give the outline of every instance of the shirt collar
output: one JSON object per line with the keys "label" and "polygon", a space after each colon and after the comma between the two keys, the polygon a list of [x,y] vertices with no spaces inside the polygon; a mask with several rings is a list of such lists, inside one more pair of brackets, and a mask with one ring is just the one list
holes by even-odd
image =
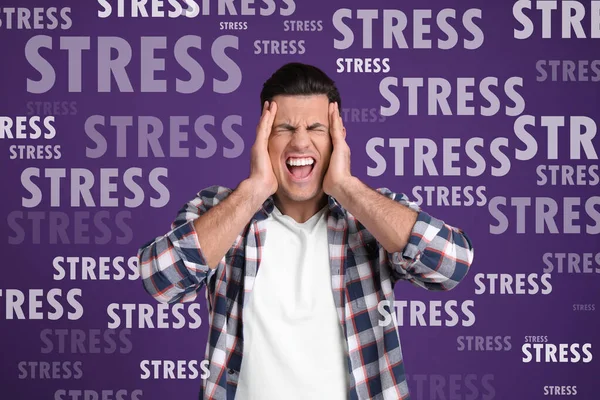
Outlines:
{"label": "shirt collar", "polygon": [[[273,196],[271,196],[265,200],[260,210],[254,215],[254,219],[258,220],[258,221],[266,219],[273,211],[275,206]],[[339,217],[346,217],[346,211],[337,200],[333,197],[328,195],[328,207],[332,215],[335,215]]]}

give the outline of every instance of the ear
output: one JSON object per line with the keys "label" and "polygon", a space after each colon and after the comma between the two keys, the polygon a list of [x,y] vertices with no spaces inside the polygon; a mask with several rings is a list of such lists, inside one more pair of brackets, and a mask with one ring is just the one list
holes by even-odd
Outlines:
{"label": "ear", "polygon": [[347,128],[343,127],[343,136],[345,140],[346,138],[346,129]]}

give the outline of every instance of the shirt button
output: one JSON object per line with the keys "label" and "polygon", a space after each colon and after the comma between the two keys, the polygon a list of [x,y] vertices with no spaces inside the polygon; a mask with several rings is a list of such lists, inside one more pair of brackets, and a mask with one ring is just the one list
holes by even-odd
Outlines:
{"label": "shirt button", "polygon": [[228,373],[233,375],[234,373],[235,375],[236,371],[230,368],[229,370],[228,368]]}

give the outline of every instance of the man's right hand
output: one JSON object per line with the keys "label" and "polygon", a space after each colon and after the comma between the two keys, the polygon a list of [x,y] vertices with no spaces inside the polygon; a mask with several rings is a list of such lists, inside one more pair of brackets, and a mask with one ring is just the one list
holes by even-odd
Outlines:
{"label": "man's right hand", "polygon": [[[263,106],[263,112],[257,128],[257,134],[255,142],[251,150],[251,170],[250,177],[240,182],[237,188],[227,195],[220,193],[222,200],[215,205],[208,208],[204,205],[198,206],[198,199],[194,200],[189,209],[204,210],[194,221],[194,228],[198,238],[199,246],[209,268],[214,269],[233,246],[241,246],[242,238],[241,234],[254,215],[268,197],[277,191],[278,183],[270,161],[268,150],[268,143],[277,110],[277,106],[273,101],[270,105],[266,102]],[[154,268],[162,271],[161,266],[157,264]],[[191,212],[185,214],[187,218]]]}
{"label": "man's right hand", "polygon": [[277,110],[277,103],[265,101],[261,117],[257,128],[255,141],[251,149],[251,163],[249,180],[255,184],[255,189],[262,192],[265,199],[275,193],[278,188],[278,183],[275,175],[273,169],[268,151],[268,143]]}

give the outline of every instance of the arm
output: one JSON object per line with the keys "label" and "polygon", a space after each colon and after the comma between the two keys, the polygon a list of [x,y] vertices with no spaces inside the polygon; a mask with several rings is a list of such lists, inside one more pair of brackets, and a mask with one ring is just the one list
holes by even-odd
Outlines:
{"label": "arm", "polygon": [[180,209],[175,220],[171,226],[171,231],[141,246],[137,252],[141,277],[144,289],[158,301],[162,303],[193,301],[196,296],[196,292],[206,281],[209,271],[194,228],[194,220],[204,213],[208,211],[212,204],[217,204],[229,195],[230,189],[213,186],[199,192],[195,198]]}
{"label": "arm", "polygon": [[330,132],[333,148],[329,166],[323,182],[323,188],[326,193],[332,196],[362,224],[385,250],[388,263],[398,279],[406,279],[418,286],[431,290],[449,290],[455,287],[465,276],[473,260],[473,248],[470,240],[461,230],[448,225],[420,210],[416,203],[410,203],[406,196],[393,193],[386,189],[380,189],[381,194],[363,184],[360,180],[352,175],[350,169],[350,150],[345,140],[346,134],[336,103],[329,108]]}
{"label": "arm", "polygon": [[260,205],[256,196],[252,194],[252,183],[247,179],[241,183],[235,191],[219,186],[213,186],[199,192],[195,198],[182,207],[171,227],[171,231],[142,246],[138,251],[140,270],[145,290],[160,302],[168,303],[193,301],[196,297],[196,293],[235,241],[240,239],[238,235]]}
{"label": "arm", "polygon": [[422,211],[403,194],[396,194],[385,188],[374,190],[368,187],[357,178],[353,177],[338,189],[336,200],[345,208],[356,217],[384,248],[390,266],[400,279],[407,279],[416,285],[429,290],[451,290],[464,278],[473,260],[474,252],[471,241],[464,232],[443,222]]}
{"label": "arm", "polygon": [[138,250],[138,256],[141,276],[145,290],[160,302],[166,303],[194,301],[197,292],[211,275],[229,249],[243,239],[240,233],[263,203],[277,188],[277,182],[270,163],[267,148],[268,141],[277,107],[274,102],[270,108],[266,102],[257,130],[257,137],[251,151],[251,173],[249,178],[241,182],[234,191],[220,186],[213,186],[202,191],[180,210],[170,232],[147,243]]}
{"label": "arm", "polygon": [[206,214],[194,221],[194,229],[197,234],[198,240],[202,245],[205,264],[212,269],[216,268],[219,262],[224,256],[244,228],[266,199],[255,190],[257,184],[248,179],[242,182],[227,198],[216,207],[211,208]]}

